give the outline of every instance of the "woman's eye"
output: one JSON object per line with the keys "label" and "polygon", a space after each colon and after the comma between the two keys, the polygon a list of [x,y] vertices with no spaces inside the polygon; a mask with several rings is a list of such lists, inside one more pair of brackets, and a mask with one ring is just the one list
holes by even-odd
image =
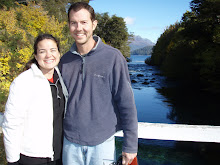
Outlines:
{"label": "woman's eye", "polygon": [[54,53],[58,51],[56,49],[52,49],[52,50],[50,51]]}
{"label": "woman's eye", "polygon": [[46,52],[44,51],[39,51],[40,54],[44,54]]}

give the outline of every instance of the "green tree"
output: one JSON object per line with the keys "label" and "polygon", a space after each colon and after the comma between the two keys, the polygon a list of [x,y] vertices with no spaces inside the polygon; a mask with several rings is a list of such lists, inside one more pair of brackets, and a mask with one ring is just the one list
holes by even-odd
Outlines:
{"label": "green tree", "polygon": [[200,82],[208,88],[215,91],[220,91],[220,57],[219,53],[220,47],[219,48],[220,40],[220,23],[219,19],[220,11],[219,12],[220,5],[219,0],[194,0],[190,3],[192,11],[196,14],[196,17],[189,22],[199,27],[197,30],[195,28],[194,32],[198,31],[197,32],[197,37],[198,39],[197,48],[195,52],[195,65],[199,73],[200,78]]}
{"label": "green tree", "polygon": [[192,11],[188,11],[184,13],[181,22],[177,24],[170,26],[160,37],[156,45],[153,49],[152,57],[148,63],[160,66],[164,73],[169,77],[180,79],[183,81],[186,81],[191,84],[196,84],[204,89],[211,91],[216,91],[220,92],[220,57],[219,53],[220,35],[219,14],[220,16],[219,8],[220,3],[216,0],[193,0],[190,4]]}
{"label": "green tree", "polygon": [[128,40],[131,38],[132,38],[133,35],[128,33],[127,30],[126,24],[123,18],[122,17],[118,17],[115,15],[114,14],[111,18],[108,14],[109,13],[104,13],[100,14],[98,13],[96,14],[96,18],[98,21],[98,25],[94,33],[101,37],[105,42],[105,43],[110,45],[120,50],[125,57],[129,57],[130,55],[130,49]]}

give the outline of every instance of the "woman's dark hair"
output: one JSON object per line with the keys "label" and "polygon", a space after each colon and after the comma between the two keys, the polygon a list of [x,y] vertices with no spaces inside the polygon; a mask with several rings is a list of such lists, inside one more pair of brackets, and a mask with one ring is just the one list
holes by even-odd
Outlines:
{"label": "woman's dark hair", "polygon": [[[33,55],[37,55],[38,43],[43,40],[45,39],[49,39],[54,41],[57,45],[58,51],[60,52],[59,42],[55,37],[50,34],[40,34],[36,39],[34,43],[34,50]],[[39,68],[39,66],[37,60],[35,58],[34,56],[34,58],[27,62],[25,66],[24,70],[28,70],[34,62]]]}
{"label": "woman's dark hair", "polygon": [[86,9],[90,14],[91,20],[94,21],[95,21],[95,14],[94,10],[88,3],[84,2],[78,2],[74,3],[69,7],[68,12],[68,22],[70,22],[70,14],[71,10],[75,11],[76,12],[82,9]]}

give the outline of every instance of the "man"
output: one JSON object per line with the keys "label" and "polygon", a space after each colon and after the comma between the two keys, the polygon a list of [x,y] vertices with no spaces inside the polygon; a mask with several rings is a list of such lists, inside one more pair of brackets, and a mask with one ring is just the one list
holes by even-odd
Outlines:
{"label": "man", "polygon": [[115,145],[114,134],[119,130],[123,130],[124,136],[122,152],[123,160],[123,164],[131,163],[137,154],[137,146],[138,142],[137,131],[137,114],[126,61],[120,51],[103,43],[98,36],[93,36],[93,32],[97,26],[97,22],[93,8],[86,3],[82,2],[72,4],[68,12],[68,17],[70,33],[75,41],[69,52],[63,55],[59,66],[65,83],[67,87],[69,94],[67,109],[64,120],[64,132],[63,165],[109,165],[115,161]]}

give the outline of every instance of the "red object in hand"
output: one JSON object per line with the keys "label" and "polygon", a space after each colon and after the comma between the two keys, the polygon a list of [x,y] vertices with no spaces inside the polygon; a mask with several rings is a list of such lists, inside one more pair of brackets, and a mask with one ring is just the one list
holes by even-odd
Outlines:
{"label": "red object in hand", "polygon": [[[138,161],[137,157],[135,157],[132,162],[131,164],[127,164],[130,165],[138,165]],[[122,156],[120,156],[117,161],[116,164],[117,165],[122,165]]]}
{"label": "red object in hand", "polygon": [[135,157],[132,162],[132,163],[128,165],[138,165],[138,162],[137,157]]}

